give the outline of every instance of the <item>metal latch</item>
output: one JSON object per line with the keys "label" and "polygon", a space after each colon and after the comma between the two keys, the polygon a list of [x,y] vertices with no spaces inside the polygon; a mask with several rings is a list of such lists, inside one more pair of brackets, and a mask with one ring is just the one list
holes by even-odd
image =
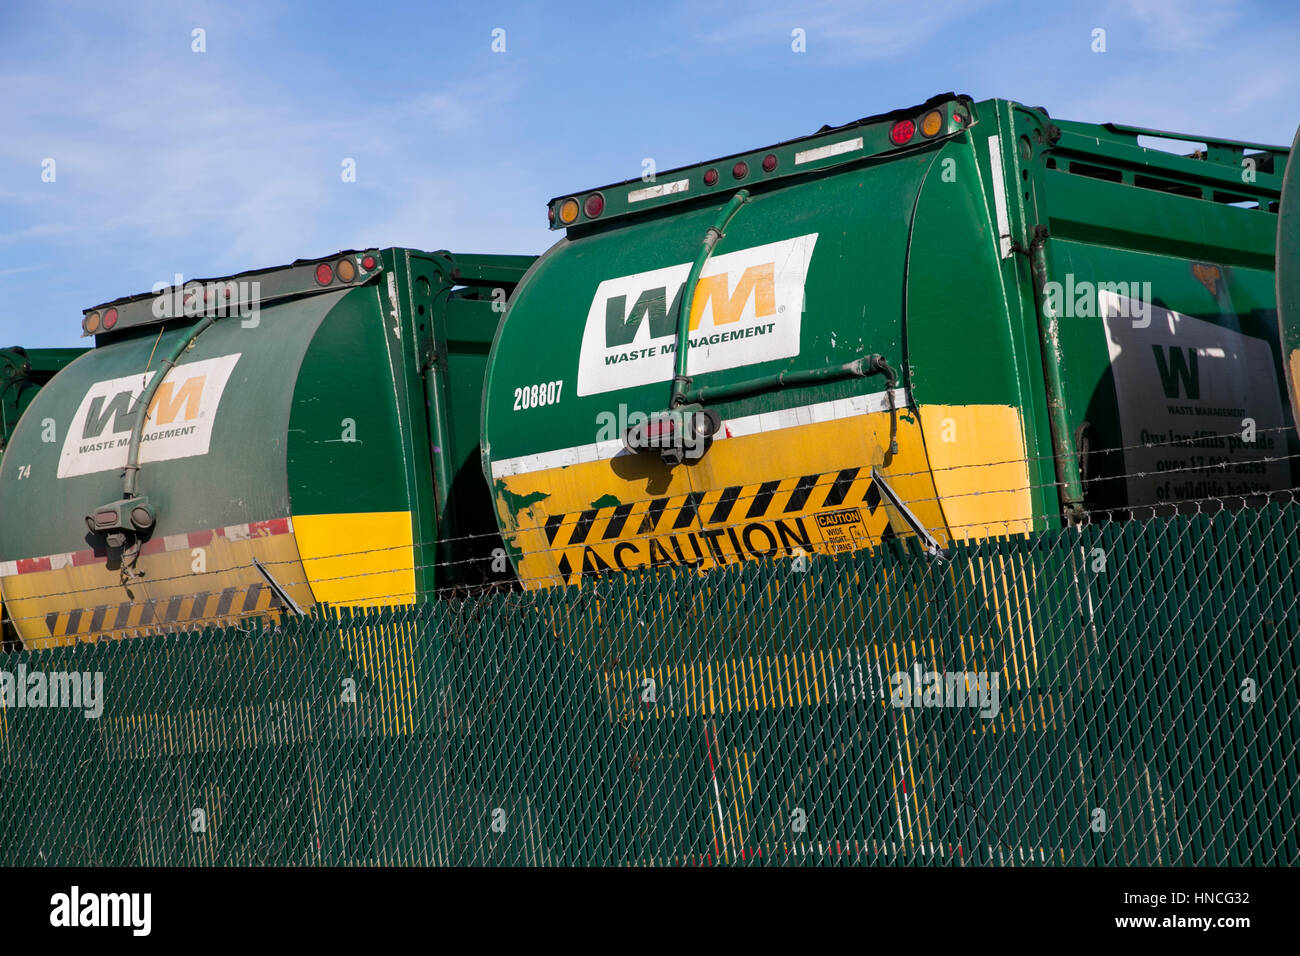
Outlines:
{"label": "metal latch", "polygon": [[887,482],[879,470],[872,467],[872,479],[889,503],[894,508],[923,543],[928,557],[940,560],[946,560],[950,557],[948,553],[921,523]]}

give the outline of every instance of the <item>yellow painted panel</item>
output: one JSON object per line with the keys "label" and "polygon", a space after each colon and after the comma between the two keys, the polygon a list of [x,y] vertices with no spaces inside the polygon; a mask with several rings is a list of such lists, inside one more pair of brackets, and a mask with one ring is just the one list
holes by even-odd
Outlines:
{"label": "yellow painted panel", "polygon": [[337,605],[364,606],[387,606],[414,602],[415,588],[414,553],[410,511],[295,515],[293,521],[298,548],[308,581],[317,601]]}
{"label": "yellow painted panel", "polygon": [[[497,484],[499,512],[507,539],[521,551],[520,575],[527,586],[574,583],[584,570],[623,570],[646,565],[685,565],[701,569],[773,554],[790,557],[798,551],[831,554],[874,546],[888,528],[903,536],[911,532],[871,488],[871,469],[878,466],[923,524],[946,544],[942,511],[931,480],[918,420],[905,408],[898,413],[898,453],[884,464],[890,435],[890,412],[884,411],[719,440],[700,461],[669,469],[653,456],[626,456],[502,478]],[[506,503],[513,498],[531,503],[515,512]]]}
{"label": "yellow painted panel", "polygon": [[141,555],[136,568],[144,574],[124,582],[120,571],[100,562],[8,576],[0,581],[6,606],[25,648],[34,649],[167,631],[190,630],[206,624],[225,625],[276,611],[278,604],[252,561],[257,557],[300,607],[309,608],[313,598],[304,579],[292,533],[233,538],[213,535],[202,546]]}
{"label": "yellow painted panel", "polygon": [[929,405],[920,407],[920,418],[933,477],[953,539],[962,540],[1029,532],[1032,527],[1032,502],[1022,418],[1018,409],[1010,406],[988,405],[951,406]]}
{"label": "yellow painted panel", "polygon": [[[890,424],[889,412],[877,412],[718,441],[700,461],[670,470],[652,456],[623,457],[507,477],[498,483],[498,505],[508,539],[523,553],[519,573],[527,586],[575,583],[584,571],[618,571],[644,565],[673,564],[705,568],[774,552],[789,557],[795,541],[808,540],[812,552],[835,553],[874,546],[886,530],[908,535],[907,525],[866,491],[872,467],[879,467],[911,510],[941,543],[1031,531],[1032,506],[1022,416],[1011,406],[966,406],[924,406],[918,411],[899,411],[897,453],[884,462]],[[741,490],[726,519],[715,518],[726,488]],[[857,469],[849,486],[832,494],[831,489],[843,469]],[[796,486],[805,476],[816,477],[815,487],[796,494]],[[514,514],[505,502],[511,497],[532,503]],[[698,519],[682,513],[695,494]],[[777,483],[765,495],[763,483]]]}
{"label": "yellow painted panel", "polygon": [[1293,408],[1296,421],[1300,423],[1300,349],[1293,349],[1290,355],[1290,370],[1289,383]]}

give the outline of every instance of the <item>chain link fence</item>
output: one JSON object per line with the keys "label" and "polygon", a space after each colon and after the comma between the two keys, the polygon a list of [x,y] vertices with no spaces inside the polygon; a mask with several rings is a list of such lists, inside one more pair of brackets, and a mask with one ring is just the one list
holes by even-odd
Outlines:
{"label": "chain link fence", "polygon": [[748,562],[703,573],[680,568],[596,577],[575,588],[447,594],[418,605],[367,611],[324,609],[302,618],[251,619],[238,627],[10,653],[0,660],[0,861],[8,865],[739,864],[1115,865],[1292,864],[1300,862],[1297,656],[1300,506],[1282,502],[1236,509],[1207,501],[1196,515],[1095,523],[953,546],[945,560],[926,555],[913,538],[886,540],[871,552]]}

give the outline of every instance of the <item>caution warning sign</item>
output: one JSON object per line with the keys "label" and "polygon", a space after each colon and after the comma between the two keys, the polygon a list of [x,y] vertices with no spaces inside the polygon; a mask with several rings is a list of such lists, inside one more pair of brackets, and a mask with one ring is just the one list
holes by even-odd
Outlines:
{"label": "caution warning sign", "polygon": [[649,566],[673,565],[704,569],[756,558],[817,553],[836,554],[867,547],[889,535],[889,517],[868,469],[851,468],[834,472],[639,501],[550,516],[544,526],[548,552],[529,556],[536,562],[540,557],[552,560],[559,579],[547,583],[575,584],[582,576]]}
{"label": "caution warning sign", "polygon": [[[655,455],[616,454],[607,458],[596,445],[544,464],[520,459],[518,465],[494,475],[495,499],[504,536],[524,587],[572,585],[591,575],[668,565],[702,570],[755,559],[840,554],[876,547],[884,538],[915,533],[872,479],[878,472],[923,526],[945,542],[951,534],[927,455],[917,413],[892,411],[881,397],[878,409],[859,413],[838,400],[765,415],[745,426],[756,430],[720,437],[700,460],[669,468]],[[967,507],[964,518],[1000,517],[1019,499],[968,494],[983,487],[970,481],[949,482],[955,493],[991,507]],[[1008,455],[988,439],[994,431],[969,428],[976,450],[944,461],[965,477],[983,473],[972,466],[984,454]],[[945,408],[944,417],[962,417],[959,409]]]}
{"label": "caution warning sign", "polygon": [[821,513],[815,516],[817,527],[820,532],[827,552],[835,554],[856,550],[866,546],[869,542],[861,510],[857,509],[845,509],[836,511]]}

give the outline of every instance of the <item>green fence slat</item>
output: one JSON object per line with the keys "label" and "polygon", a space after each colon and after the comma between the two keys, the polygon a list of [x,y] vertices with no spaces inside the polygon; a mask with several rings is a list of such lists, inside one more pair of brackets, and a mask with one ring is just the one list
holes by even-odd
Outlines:
{"label": "green fence slat", "polygon": [[[391,608],[318,608],[311,617],[4,655],[5,707],[0,708],[0,862],[10,865],[1116,865],[1294,865],[1299,862],[1300,584],[1300,506],[1277,503],[1167,518],[1106,522],[956,544],[942,563],[924,555],[913,539],[890,539],[869,552],[745,563],[700,574],[687,567],[585,578],[577,588],[474,594]],[[18,676],[40,675],[61,693],[75,674],[103,680],[102,714],[87,720],[84,706],[17,706]],[[986,708],[979,681],[998,674],[996,714]]]}

